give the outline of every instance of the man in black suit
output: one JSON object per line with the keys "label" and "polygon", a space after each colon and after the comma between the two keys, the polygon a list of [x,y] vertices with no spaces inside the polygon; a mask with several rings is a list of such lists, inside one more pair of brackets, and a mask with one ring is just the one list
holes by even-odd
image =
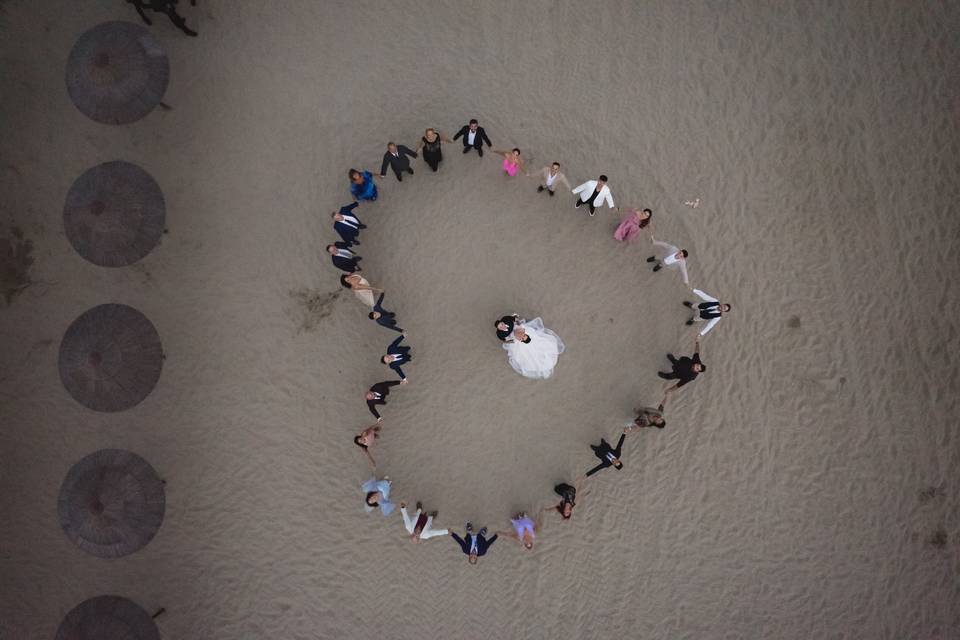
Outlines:
{"label": "man in black suit", "polygon": [[468,125],[463,126],[453,138],[455,140],[462,136],[464,145],[463,152],[465,155],[472,148],[476,149],[481,158],[483,155],[483,144],[493,146],[486,134],[484,128],[479,126],[477,119],[471,119]]}
{"label": "man in black suit", "polygon": [[398,332],[403,333],[403,329],[398,327],[395,318],[396,313],[385,310],[382,306],[382,302],[385,294],[381,293],[368,317],[376,322],[381,326]]}
{"label": "man in black suit", "polygon": [[454,532],[450,533],[451,537],[456,541],[468,558],[469,564],[476,564],[478,557],[485,555],[488,551],[489,547],[493,545],[498,536],[496,533],[488,540],[484,538],[487,531],[486,527],[481,528],[478,533],[474,533],[471,522],[466,523],[466,535],[463,539]]}
{"label": "man in black suit", "polygon": [[334,266],[348,273],[357,272],[361,270],[358,264],[362,258],[354,253],[349,249],[349,245],[345,242],[337,242],[326,247],[327,252],[331,255],[332,261]]}
{"label": "man in black suit", "polygon": [[621,451],[625,436],[625,432],[621,434],[616,447],[613,449],[605,439],[601,438],[599,446],[594,445],[590,445],[596,457],[600,459],[600,463],[586,473],[586,476],[590,476],[604,469],[612,466],[619,471],[624,466],[620,460]]}
{"label": "man in black suit", "polygon": [[331,213],[331,217],[334,222],[334,229],[342,239],[349,246],[360,244],[358,237],[360,230],[367,228],[352,211],[360,204],[354,201],[352,204],[343,206],[337,211]]}
{"label": "man in black suit", "polygon": [[409,157],[417,158],[417,153],[403,145],[397,145],[390,141],[387,146],[387,152],[384,154],[380,172],[380,178],[386,177],[386,169],[388,165],[392,168],[398,181],[402,181],[402,172],[406,172],[412,175],[414,172],[410,165]]}
{"label": "man in black suit", "polygon": [[390,388],[403,383],[403,381],[393,380],[395,381],[385,381],[374,384],[365,394],[365,398],[368,408],[372,414],[377,420],[377,422],[382,422],[382,418],[377,410],[376,405],[386,405],[386,399],[390,392]]}
{"label": "man in black suit", "polygon": [[409,354],[411,347],[407,346],[401,346],[400,342],[405,339],[405,335],[401,335],[392,342],[388,347],[387,354],[381,358],[381,362],[388,365],[391,369],[395,371],[402,381],[406,381],[406,377],[403,372],[400,365],[411,361],[413,357]]}
{"label": "man in black suit", "polygon": [[520,321],[519,316],[515,314],[511,315],[506,315],[495,322],[496,333],[498,338],[503,342],[508,342],[512,341],[511,335],[515,327],[515,324]]}

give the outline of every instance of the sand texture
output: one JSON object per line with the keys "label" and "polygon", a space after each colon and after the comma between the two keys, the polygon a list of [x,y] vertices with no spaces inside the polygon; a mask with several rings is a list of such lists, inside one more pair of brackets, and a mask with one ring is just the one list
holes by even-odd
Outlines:
{"label": "sand texture", "polygon": [[[960,637],[960,286],[960,37],[960,6],[955,2],[635,2],[631,0],[427,2],[201,0],[180,9],[201,36],[189,39],[158,15],[151,30],[171,60],[165,107],[130,125],[108,126],[89,120],[70,103],[64,81],[66,59],[78,36],[101,21],[139,19],[122,0],[86,2],[10,0],[0,3],[0,558],[0,639],[52,639],[64,614],[87,597],[116,593],[156,612],[163,638],[244,639],[838,638],[947,640]],[[497,147],[521,147],[533,169],[558,159],[573,184],[606,172],[617,204],[654,209],[656,236],[691,250],[691,283],[735,305],[702,347],[708,371],[668,406],[668,427],[627,437],[624,471],[605,471],[590,482],[571,522],[549,517],[534,552],[503,539],[473,568],[450,539],[410,544],[398,516],[364,515],[359,487],[370,471],[350,438],[371,422],[361,395],[370,384],[393,376],[377,359],[395,335],[372,324],[322,252],[334,236],[328,212],[347,202],[346,170],[353,165],[377,171],[386,140],[414,146],[427,125],[451,135],[471,117],[478,117]],[[398,496],[439,510],[438,525],[462,530],[464,520],[506,529],[511,512],[550,504],[552,486],[593,466],[588,444],[616,434],[635,406],[657,402],[666,352],[688,353],[692,342],[678,274],[649,272],[647,240],[626,247],[612,239],[616,215],[575,212],[571,195],[537,195],[535,179],[505,179],[494,156],[463,155],[450,144],[438,175],[417,159],[414,177],[383,180],[379,202],[362,206],[364,274],[386,293],[414,349],[409,385],[393,393],[375,456]],[[89,556],[67,539],[57,522],[57,496],[65,474],[80,458],[107,447],[141,455],[166,481],[166,517],[154,540],[131,556],[110,560]],[[96,413],[73,401],[56,374],[60,339],[75,317],[104,302],[131,305],[154,323],[166,357],[156,389],[127,412]],[[65,195],[84,170],[118,159],[142,166],[164,190],[167,232],[153,252],[129,268],[98,268],[75,253],[62,226]],[[542,318],[568,345],[550,381],[525,380],[510,370],[490,323],[509,310]]]}

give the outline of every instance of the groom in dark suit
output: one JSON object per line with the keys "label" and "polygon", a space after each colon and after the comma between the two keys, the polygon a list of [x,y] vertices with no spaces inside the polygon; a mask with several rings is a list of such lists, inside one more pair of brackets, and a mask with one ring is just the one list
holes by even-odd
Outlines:
{"label": "groom in dark suit", "polygon": [[453,138],[455,140],[463,136],[463,154],[468,153],[471,148],[475,148],[479,156],[483,157],[483,145],[485,142],[487,146],[493,146],[486,134],[484,128],[479,126],[477,119],[471,119],[468,125],[463,126]]}
{"label": "groom in dark suit", "polygon": [[384,154],[380,172],[380,178],[386,177],[386,170],[388,165],[392,168],[398,181],[402,181],[402,173],[406,172],[412,175],[414,172],[410,165],[409,157],[417,158],[417,153],[403,145],[397,145],[390,141],[387,146],[387,152]]}
{"label": "groom in dark suit", "polygon": [[406,377],[403,372],[400,366],[412,360],[410,353],[411,346],[401,346],[400,343],[405,337],[405,335],[401,335],[392,342],[388,347],[387,354],[381,358],[381,361],[395,371],[402,381],[406,381]]}
{"label": "groom in dark suit", "polygon": [[334,266],[348,273],[361,271],[358,263],[362,258],[354,253],[349,249],[349,245],[345,242],[337,242],[326,247],[327,252],[331,255]]}
{"label": "groom in dark suit", "polygon": [[365,399],[369,410],[378,422],[382,422],[382,418],[375,405],[387,405],[386,399],[390,392],[390,388],[397,385],[402,384],[403,381],[395,380],[393,381],[383,381],[375,384],[365,393]]}
{"label": "groom in dark suit", "polygon": [[595,455],[600,461],[600,463],[586,472],[586,476],[590,476],[606,468],[613,467],[618,470],[622,469],[623,465],[620,458],[625,437],[625,432],[621,434],[616,447],[612,447],[605,439],[601,438],[599,446],[595,445],[590,445]]}
{"label": "groom in dark suit", "polygon": [[334,229],[342,239],[349,247],[355,244],[360,245],[358,238],[360,230],[367,228],[352,211],[358,206],[358,202],[353,202],[352,204],[343,206],[337,211],[331,213],[331,217],[334,222]]}
{"label": "groom in dark suit", "polygon": [[503,342],[512,341],[511,335],[516,325],[520,320],[518,315],[514,314],[512,315],[506,315],[495,322],[496,333],[498,338]]}

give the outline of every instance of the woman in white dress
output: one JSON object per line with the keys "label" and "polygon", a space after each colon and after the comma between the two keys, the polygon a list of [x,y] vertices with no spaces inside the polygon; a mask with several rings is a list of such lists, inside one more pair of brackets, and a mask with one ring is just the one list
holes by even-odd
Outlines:
{"label": "woman in white dress", "polygon": [[549,378],[552,374],[557,362],[559,354],[565,350],[565,345],[557,334],[543,326],[542,319],[538,317],[519,326],[515,330],[511,341],[505,342],[502,346],[507,352],[509,363],[516,372],[525,377],[537,379]]}

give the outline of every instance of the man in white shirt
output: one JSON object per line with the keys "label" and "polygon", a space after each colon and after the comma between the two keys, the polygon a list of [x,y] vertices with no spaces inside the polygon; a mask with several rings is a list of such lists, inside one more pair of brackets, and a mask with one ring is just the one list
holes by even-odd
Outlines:
{"label": "man in white shirt", "polygon": [[686,259],[689,255],[687,249],[678,249],[678,247],[653,239],[653,244],[665,250],[665,256],[658,260],[656,256],[650,256],[647,260],[647,262],[655,263],[653,269],[654,272],[661,270],[664,266],[677,268],[681,271],[682,277],[685,284],[689,283],[686,265]]}
{"label": "man in white shirt", "polygon": [[563,184],[568,189],[572,189],[564,174],[560,170],[560,164],[554,161],[550,166],[544,166],[537,174],[526,174],[529,175],[536,175],[540,177],[540,184],[537,189],[538,194],[546,190],[550,196],[554,196],[556,184]]}
{"label": "man in white shirt", "polygon": [[611,192],[607,184],[607,175],[600,175],[597,180],[590,180],[573,189],[571,193],[578,194],[578,199],[575,204],[575,208],[579,208],[582,204],[587,204],[589,208],[590,217],[595,216],[595,207],[602,206],[605,201],[610,209],[614,208],[614,203]]}
{"label": "man in white shirt", "polygon": [[684,306],[693,309],[695,315],[686,322],[687,325],[691,325],[695,322],[706,322],[706,324],[699,332],[699,336],[705,336],[719,321],[723,315],[731,310],[731,305],[726,303],[722,303],[717,299],[698,289],[694,288],[692,292],[703,301],[698,304],[688,301],[683,302]]}

